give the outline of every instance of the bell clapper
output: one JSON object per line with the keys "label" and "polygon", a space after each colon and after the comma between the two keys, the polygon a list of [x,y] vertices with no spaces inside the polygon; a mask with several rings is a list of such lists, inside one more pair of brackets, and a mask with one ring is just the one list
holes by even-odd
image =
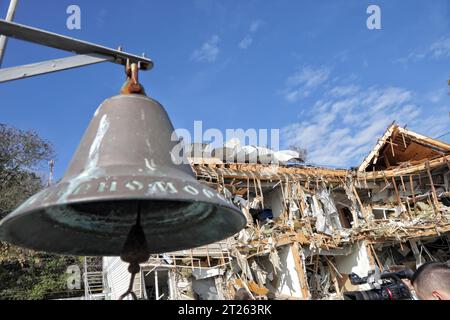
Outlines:
{"label": "bell clapper", "polygon": [[134,300],[138,300],[135,294],[132,290],[134,281],[136,275],[140,270],[140,265],[138,264],[148,261],[150,256],[144,232],[141,226],[140,220],[141,216],[141,206],[138,202],[138,211],[137,215],[136,224],[132,226],[126,240],[122,250],[121,257],[120,255],[122,261],[129,263],[128,270],[131,274],[130,283],[128,289],[125,293],[120,296],[119,300],[123,300],[128,294],[131,294]]}

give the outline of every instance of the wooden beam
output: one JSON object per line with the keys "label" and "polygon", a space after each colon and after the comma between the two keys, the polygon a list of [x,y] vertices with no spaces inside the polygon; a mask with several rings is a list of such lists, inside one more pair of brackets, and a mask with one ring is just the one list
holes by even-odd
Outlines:
{"label": "wooden beam", "polygon": [[367,251],[371,251],[371,254],[375,259],[380,271],[384,271],[383,268],[383,266],[378,257],[378,255],[377,255],[372,243],[369,243],[368,246],[369,246],[369,250]]}
{"label": "wooden beam", "polygon": [[395,159],[395,155],[394,148],[392,138],[391,139],[390,137],[389,142],[391,149],[392,154]]}
{"label": "wooden beam", "polygon": [[449,170],[450,170],[450,163],[447,158],[444,158],[444,160]]}
{"label": "wooden beam", "polygon": [[407,146],[404,133],[401,133],[403,141],[403,143],[406,150]]}
{"label": "wooden beam", "polygon": [[426,165],[427,171],[430,182],[432,193],[433,203],[435,207],[436,212],[438,215],[439,205],[438,199],[434,185],[432,176],[431,171],[429,166],[429,162],[427,160]]}
{"label": "wooden beam", "polygon": [[377,157],[378,156],[381,149],[385,144],[387,140],[398,127],[395,123],[392,123],[387,129],[383,136],[378,140],[376,145],[375,146],[369,154],[363,161],[361,165],[359,166],[358,171],[359,172],[364,172],[367,168],[373,159]]}
{"label": "wooden beam", "polygon": [[[366,210],[360,198],[354,185],[352,185],[352,189],[354,194],[355,194],[355,198],[356,198],[359,205],[364,216],[364,218],[367,218],[366,214]],[[358,218],[356,215],[356,221],[354,221],[355,226],[359,225],[358,220],[357,222]]]}
{"label": "wooden beam", "polygon": [[[421,171],[425,172],[427,170],[426,165],[426,161],[422,162],[422,163],[405,168],[401,168],[397,167],[398,168],[388,170],[358,173],[358,180],[364,180],[365,176],[369,179],[382,179],[385,177],[396,177],[402,175],[406,175],[416,173]],[[447,164],[450,159],[450,155],[440,157],[429,161],[429,165],[430,169],[438,168]]]}
{"label": "wooden beam", "polygon": [[403,177],[404,176],[400,175],[400,178],[402,186],[403,192],[407,193],[405,192],[407,192]]}
{"label": "wooden beam", "polygon": [[419,134],[400,127],[398,129],[400,133],[406,134],[408,136],[412,137],[422,143],[442,149],[442,150],[450,152],[450,145],[444,142],[424,136]]}
{"label": "wooden beam", "polygon": [[191,165],[198,176],[209,176],[213,175],[218,177],[219,175],[226,179],[247,180],[249,174],[254,174],[255,178],[263,181],[272,180],[286,180],[282,175],[286,175],[293,180],[306,180],[310,177],[315,177],[319,176],[324,177],[328,180],[336,182],[341,178],[345,178],[348,174],[348,170],[340,169],[315,168],[305,167],[288,167],[271,165],[255,164],[226,164],[227,168],[222,169],[213,167],[207,164],[200,164],[192,163]]}
{"label": "wooden beam", "polygon": [[396,182],[394,177],[392,177],[392,182],[395,192],[398,204],[401,206],[402,204],[400,196]]}
{"label": "wooden beam", "polygon": [[297,273],[302,294],[302,297],[305,298],[309,299],[311,296],[309,289],[307,278],[303,262],[299,254],[299,247],[297,242],[295,242],[291,244],[290,249],[293,256],[294,261],[295,265],[295,269]]}
{"label": "wooden beam", "polygon": [[334,267],[327,257],[326,261],[329,268],[332,282],[335,288],[335,290],[338,296],[341,296],[341,293],[342,291],[340,287],[336,272],[334,269]]}

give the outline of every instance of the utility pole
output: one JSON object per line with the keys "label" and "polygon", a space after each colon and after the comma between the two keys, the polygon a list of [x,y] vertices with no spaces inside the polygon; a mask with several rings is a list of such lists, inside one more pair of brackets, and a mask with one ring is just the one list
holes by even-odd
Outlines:
{"label": "utility pole", "polygon": [[[11,22],[14,18],[15,13],[18,1],[19,0],[11,0],[10,3],[5,20],[6,21]],[[8,39],[7,36],[1,35],[0,38],[0,67],[1,67],[4,54]]]}

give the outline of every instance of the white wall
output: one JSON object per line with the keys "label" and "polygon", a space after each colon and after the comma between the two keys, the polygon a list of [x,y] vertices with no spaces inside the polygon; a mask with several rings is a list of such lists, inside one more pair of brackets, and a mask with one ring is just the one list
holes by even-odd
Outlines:
{"label": "white wall", "polygon": [[[348,275],[352,273],[356,273],[359,277],[365,277],[369,275],[369,271],[376,269],[371,263],[368,255],[366,243],[362,241],[353,245],[353,250],[349,255],[335,256],[336,266],[339,272]],[[365,284],[359,286],[360,290],[367,290],[371,289],[371,285]]]}
{"label": "white wall", "polygon": [[[121,295],[127,291],[129,284],[131,275],[128,271],[128,264],[124,262],[118,257],[103,257],[103,269],[106,274],[107,284],[111,291],[111,300],[118,300]],[[131,297],[129,294],[125,299],[130,299]]]}
{"label": "white wall", "polygon": [[278,252],[279,257],[282,270],[277,272],[277,275],[280,279],[277,291],[280,294],[287,295],[298,298],[303,298],[300,285],[300,280],[296,271],[294,258],[289,246],[282,246]]}
{"label": "white wall", "polygon": [[336,266],[339,272],[346,274],[356,273],[359,277],[364,277],[368,275],[369,271],[373,269],[373,267],[370,262],[370,259],[368,255],[367,248],[365,242],[359,242],[355,244],[354,243],[352,251],[349,255],[335,256]]}
{"label": "white wall", "polygon": [[282,201],[283,199],[282,192],[279,186],[272,191],[266,194],[264,194],[264,204],[265,208],[271,208],[273,213],[274,219],[279,217],[282,214],[283,210],[283,206]]}

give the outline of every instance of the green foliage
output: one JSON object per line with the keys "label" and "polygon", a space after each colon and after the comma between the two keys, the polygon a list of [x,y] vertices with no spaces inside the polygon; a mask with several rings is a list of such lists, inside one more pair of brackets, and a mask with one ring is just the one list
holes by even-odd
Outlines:
{"label": "green foliage", "polygon": [[42,180],[36,173],[46,162],[54,157],[54,153],[52,145],[47,141],[41,138],[34,131],[23,131],[4,124],[0,124],[0,218],[4,216],[29,197],[34,194],[44,186]]}
{"label": "green foliage", "polygon": [[6,262],[0,264],[0,299],[9,300],[31,300],[52,299],[62,297],[80,296],[82,291],[70,290],[67,287],[67,280],[69,275],[66,271],[69,265],[82,265],[80,258],[59,256],[40,253],[33,253],[22,263],[12,261]]}
{"label": "green foliage", "polygon": [[[82,262],[79,258],[59,256],[35,252],[0,242],[0,299],[22,300],[27,299],[50,299],[62,297],[78,296],[82,294],[78,291],[68,291],[67,286],[67,279],[69,275],[66,271],[68,266],[76,264],[81,268]],[[54,158],[54,152],[51,144],[38,136],[34,131],[23,131],[4,124],[0,124],[0,218],[4,217],[29,197],[42,189],[45,185],[37,171],[44,167],[50,159]]]}

